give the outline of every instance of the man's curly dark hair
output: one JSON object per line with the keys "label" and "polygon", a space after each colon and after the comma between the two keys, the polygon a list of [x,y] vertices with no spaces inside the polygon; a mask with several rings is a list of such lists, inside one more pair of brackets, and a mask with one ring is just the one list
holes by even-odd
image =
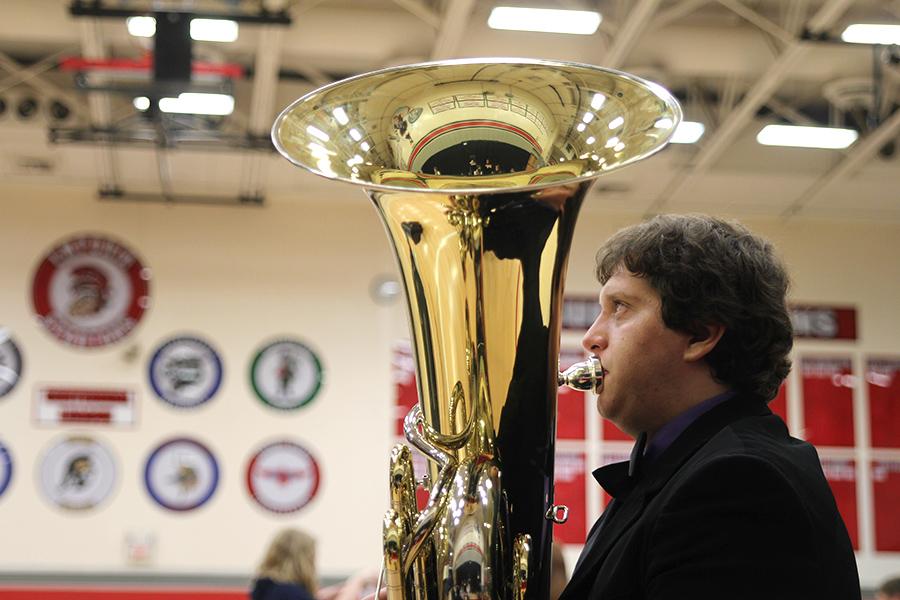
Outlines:
{"label": "man's curly dark hair", "polygon": [[622,266],[635,275],[645,278],[660,295],[662,320],[670,329],[694,335],[704,335],[704,326],[715,324],[725,326],[724,335],[706,358],[714,379],[738,391],[756,396],[768,401],[775,397],[790,368],[789,354],[793,341],[793,330],[786,301],[789,279],[785,269],[770,243],[754,235],[741,225],[702,215],[661,215],[618,232],[603,245],[597,255],[597,278],[604,285]]}

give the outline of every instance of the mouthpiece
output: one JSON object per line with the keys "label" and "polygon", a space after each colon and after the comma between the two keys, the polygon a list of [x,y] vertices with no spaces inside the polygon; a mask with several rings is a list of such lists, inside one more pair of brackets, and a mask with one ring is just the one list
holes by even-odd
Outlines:
{"label": "mouthpiece", "polygon": [[586,360],[575,364],[564,371],[558,374],[558,383],[560,386],[565,385],[575,390],[599,392],[603,384],[604,372],[600,360],[593,356]]}

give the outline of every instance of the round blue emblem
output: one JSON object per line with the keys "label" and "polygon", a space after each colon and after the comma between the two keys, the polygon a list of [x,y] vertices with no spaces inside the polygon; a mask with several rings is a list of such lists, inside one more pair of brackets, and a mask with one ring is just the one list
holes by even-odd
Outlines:
{"label": "round blue emblem", "polygon": [[149,376],[152,388],[161,399],[179,408],[190,408],[198,406],[210,400],[220,387],[223,371],[222,363],[216,351],[205,341],[191,337],[176,337],[166,342],[154,353],[149,366]]}
{"label": "round blue emblem", "polygon": [[0,497],[5,492],[11,480],[13,471],[13,466],[11,457],[5,446],[0,441]]}
{"label": "round blue emblem", "polygon": [[211,498],[217,487],[219,476],[218,464],[211,452],[200,442],[187,438],[176,438],[163,443],[152,452],[147,461],[144,473],[146,487],[152,499],[165,508],[174,511],[188,511],[198,508]]}

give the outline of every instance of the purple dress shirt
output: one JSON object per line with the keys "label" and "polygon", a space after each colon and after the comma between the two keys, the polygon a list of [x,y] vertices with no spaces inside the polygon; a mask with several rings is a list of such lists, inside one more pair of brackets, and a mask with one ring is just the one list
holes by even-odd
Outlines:
{"label": "purple dress shirt", "polygon": [[643,457],[643,461],[651,462],[666,450],[680,435],[686,429],[701,416],[716,406],[732,398],[737,393],[729,390],[704,401],[683,412],[660,428],[647,444]]}

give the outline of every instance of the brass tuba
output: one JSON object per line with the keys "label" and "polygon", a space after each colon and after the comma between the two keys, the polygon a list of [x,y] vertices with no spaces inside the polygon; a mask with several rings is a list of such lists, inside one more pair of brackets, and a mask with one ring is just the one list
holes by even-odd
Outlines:
{"label": "brass tuba", "polygon": [[682,117],[678,102],[659,85],[619,72],[581,64],[517,59],[447,61],[391,68],[343,80],[307,94],[287,107],[276,120],[272,134],[276,149],[293,163],[320,175],[364,186],[381,217],[396,254],[408,304],[420,400],[404,421],[407,440],[428,457],[430,494],[426,508],[417,510],[410,448],[397,444],[390,456],[390,508],[384,518],[384,574],[389,599],[540,599],[548,597],[552,524],[565,518],[564,507],[554,505],[553,482],[557,387],[565,382],[579,389],[598,389],[604,373],[595,359],[557,373],[563,283],[569,248],[580,205],[595,177],[653,154],[665,145]]}

